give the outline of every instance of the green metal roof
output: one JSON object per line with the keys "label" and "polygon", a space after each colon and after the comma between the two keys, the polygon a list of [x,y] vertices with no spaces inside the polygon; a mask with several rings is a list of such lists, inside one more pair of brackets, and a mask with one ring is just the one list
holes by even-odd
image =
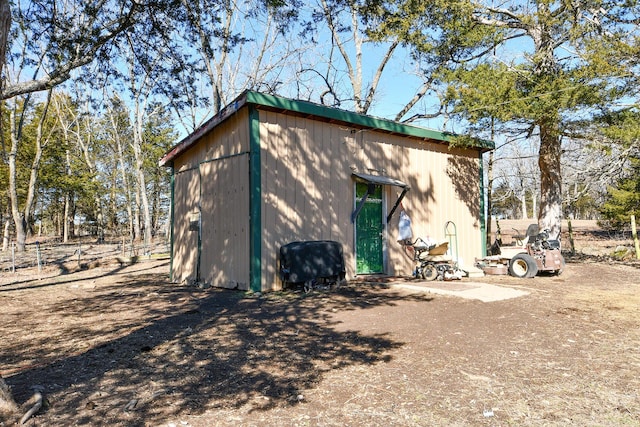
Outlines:
{"label": "green metal roof", "polygon": [[[361,114],[317,104],[307,101],[297,100],[251,91],[245,91],[231,103],[191,134],[185,138],[165,154],[160,161],[160,165],[171,165],[174,158],[191,147],[199,139],[246,105],[254,105],[258,109],[275,111],[287,114],[295,115],[331,123],[338,123],[353,126],[362,129],[369,129],[397,135],[449,144],[454,141],[457,135],[452,133],[439,131]],[[476,143],[472,148],[482,151],[487,151],[494,148],[494,143],[488,140],[474,139]]]}

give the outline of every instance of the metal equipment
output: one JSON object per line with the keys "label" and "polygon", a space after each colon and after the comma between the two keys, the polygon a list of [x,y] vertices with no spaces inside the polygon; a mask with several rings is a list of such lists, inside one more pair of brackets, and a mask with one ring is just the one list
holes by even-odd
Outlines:
{"label": "metal equipment", "polygon": [[446,255],[449,245],[448,240],[439,244],[429,244],[419,237],[418,239],[410,245],[413,249],[416,266],[413,275],[417,278],[421,278],[428,281],[439,280],[460,280],[466,273],[459,269],[456,263],[452,262],[451,256]]}
{"label": "metal equipment", "polygon": [[525,236],[516,236],[516,246],[503,246],[497,238],[490,250],[492,255],[476,260],[476,266],[481,269],[487,274],[509,274],[516,277],[525,278],[535,277],[540,271],[560,275],[565,267],[565,261],[561,253],[559,240],[549,238],[549,230],[540,231],[537,224],[530,224]]}

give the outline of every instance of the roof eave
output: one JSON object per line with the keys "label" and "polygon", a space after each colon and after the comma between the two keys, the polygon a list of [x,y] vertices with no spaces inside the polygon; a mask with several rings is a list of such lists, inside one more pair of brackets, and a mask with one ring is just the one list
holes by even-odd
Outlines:
{"label": "roof eave", "polygon": [[231,103],[224,107],[220,112],[209,119],[192,133],[188,135],[166,153],[163,156],[159,161],[159,166],[173,166],[173,160],[180,154],[188,149],[200,139],[214,128],[240,110],[247,102],[247,92],[244,92]]}
{"label": "roof eave", "polygon": [[[159,166],[172,166],[173,160],[211,130],[230,117],[247,104],[252,104],[261,109],[293,113],[312,118],[320,118],[328,122],[345,124],[357,127],[361,129],[367,129],[429,141],[434,141],[449,144],[455,141],[458,135],[447,132],[443,132],[352,112],[316,104],[308,101],[294,100],[252,91],[245,91],[231,103],[176,145],[163,156],[159,162]],[[474,139],[474,145],[466,147],[484,152],[492,150],[495,146],[491,140]]]}

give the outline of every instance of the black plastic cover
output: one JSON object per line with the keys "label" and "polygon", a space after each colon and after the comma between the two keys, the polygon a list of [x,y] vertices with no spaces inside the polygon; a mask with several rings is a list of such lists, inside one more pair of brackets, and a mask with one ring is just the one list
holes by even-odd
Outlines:
{"label": "black plastic cover", "polygon": [[327,240],[320,241],[301,241],[288,243],[280,248],[280,274],[283,281],[294,283],[305,282],[311,280],[322,278],[344,278],[346,273],[342,246],[339,242]]}

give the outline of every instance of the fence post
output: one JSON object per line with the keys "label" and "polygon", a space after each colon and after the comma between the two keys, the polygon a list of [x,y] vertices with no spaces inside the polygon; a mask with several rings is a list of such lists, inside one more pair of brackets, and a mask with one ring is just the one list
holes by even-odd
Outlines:
{"label": "fence post", "polygon": [[575,255],[575,246],[574,242],[572,226],[571,221],[569,218],[567,222],[568,224],[569,239],[570,247],[570,251],[571,255]]}
{"label": "fence post", "polygon": [[41,264],[41,258],[40,245],[39,241],[36,241],[36,252],[37,260],[38,272],[40,273],[42,268]]}
{"label": "fence post", "polygon": [[640,244],[638,238],[635,219],[635,215],[631,215],[631,220],[632,234],[634,241],[636,256],[637,259],[640,259]]}

